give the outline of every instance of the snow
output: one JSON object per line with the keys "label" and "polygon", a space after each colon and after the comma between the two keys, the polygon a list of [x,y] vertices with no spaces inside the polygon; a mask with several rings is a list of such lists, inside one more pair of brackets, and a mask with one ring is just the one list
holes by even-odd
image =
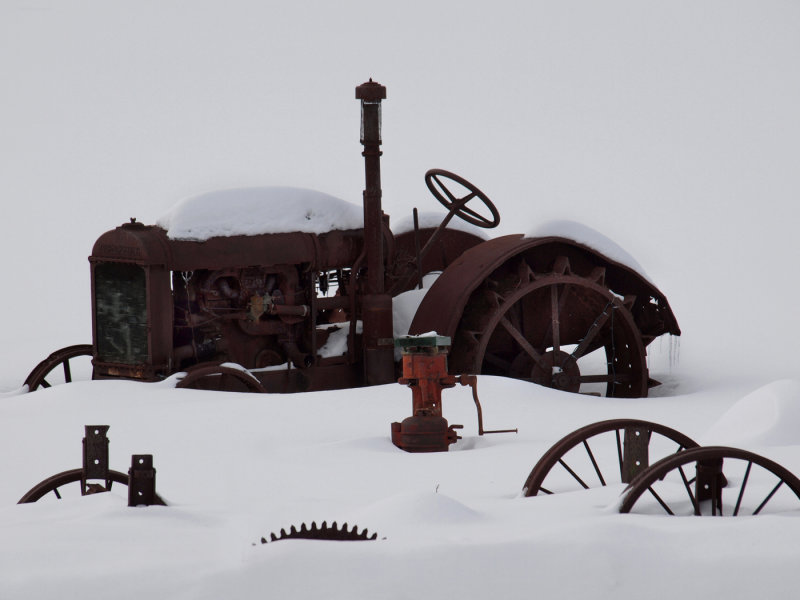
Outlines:
{"label": "snow", "polygon": [[165,229],[170,239],[203,241],[213,237],[289,232],[322,233],[333,230],[357,229],[363,227],[363,208],[321,192],[291,187],[262,187],[215,191],[183,200],[157,221],[157,225]]}
{"label": "snow", "polygon": [[[459,386],[442,394],[446,419],[464,424],[463,437],[448,453],[410,456],[389,443],[389,423],[411,415],[410,391],[398,385],[326,393],[263,397],[174,389],[175,378],[153,385],[111,381],[80,382],[0,399],[0,599],[83,598],[101,593],[116,598],[403,598],[453,595],[460,598],[560,598],[793,597],[800,584],[798,508],[749,518],[672,518],[656,513],[616,514],[620,485],[535,498],[520,498],[521,487],[536,460],[565,433],[602,418],[633,417],[664,423],[705,444],[731,444],[763,455],[800,474],[797,337],[800,327],[797,237],[800,147],[800,7],[795,3],[717,2],[549,2],[463,3],[456,14],[445,0],[381,5],[360,0],[339,3],[209,2],[128,6],[96,1],[19,0],[0,4],[4,109],[0,113],[3,213],[0,223],[4,292],[0,297],[4,345],[0,391],[18,390],[31,368],[56,348],[91,341],[90,288],[86,258],[98,236],[135,216],[141,223],[155,223],[177,200],[215,189],[251,190],[266,185],[319,189],[359,204],[364,182],[354,87],[372,76],[389,89],[383,109],[382,206],[398,225],[413,207],[439,207],[422,183],[425,170],[442,165],[482,188],[499,208],[503,220],[493,235],[529,232],[552,219],[585,223],[634,256],[668,298],[683,331],[678,364],[668,338],[649,346],[650,374],[664,383],[645,400],[611,400],[565,394],[509,380],[481,376],[479,390],[487,428],[519,427],[519,434],[478,435],[470,390]],[[158,487],[169,507],[127,508],[124,485],[106,494],[17,506],[18,497],[47,476],[80,466],[83,426],[109,424],[111,468],[126,472],[132,453],[153,453]],[[294,541],[260,544],[260,537],[311,520],[347,522],[380,534],[375,542],[341,543]],[[227,204],[214,206],[214,232],[242,230]],[[271,211],[267,220],[248,212],[255,230],[281,222],[285,215]],[[303,210],[286,217],[293,225],[306,220]]]}
{"label": "snow", "polygon": [[727,411],[721,417],[703,437],[704,443],[709,445],[748,446],[800,446],[800,430],[797,426],[800,421],[800,381],[785,379],[772,382],[752,392],[739,400]]}
{"label": "snow", "polygon": [[639,263],[626,251],[615,242],[599,232],[581,223],[565,220],[557,220],[544,223],[529,232],[526,237],[531,238],[552,236],[565,238],[579,243],[592,249],[612,260],[630,268],[649,281],[649,278]]}
{"label": "snow", "polygon": [[[770,576],[781,588],[795,585],[796,540],[800,530],[800,508],[753,518],[687,518],[613,512],[622,485],[534,498],[521,498],[521,487],[537,458],[561,435],[590,422],[623,415],[659,421],[693,436],[724,421],[725,408],[737,405],[717,392],[703,396],[704,410],[693,411],[699,399],[685,396],[631,400],[598,399],[562,393],[503,378],[480,377],[479,390],[487,427],[519,427],[519,433],[478,436],[475,410],[468,388],[457,387],[442,394],[446,418],[464,425],[463,438],[445,454],[406,454],[389,441],[389,424],[411,414],[410,390],[394,385],[326,393],[264,396],[173,389],[169,386],[110,381],[80,382],[3,400],[0,410],[0,431],[5,456],[25,455],[24,466],[10,459],[2,464],[0,571],[0,595],[5,598],[44,597],[58,590],[61,597],[76,598],[85,593],[86,579],[117,597],[249,597],[266,589],[275,594],[309,599],[325,587],[328,598],[406,597],[419,589],[451,589],[466,597],[481,597],[499,588],[509,598],[528,597],[530,580],[545,597],[634,597],[645,586],[654,586],[656,597],[672,597],[683,592],[747,598],[763,586],[753,572]],[[111,468],[126,472],[131,453],[153,453],[158,490],[170,506],[127,508],[124,485],[103,495],[13,504],[30,486],[53,473],[79,466],[84,424],[109,424]],[[345,543],[293,540],[260,544],[272,532],[323,520],[359,526],[379,535],[377,541]],[[746,445],[800,472],[798,444],[789,449],[752,444]],[[706,575],[720,562],[736,565],[719,578]],[[799,381],[778,385],[797,388]]]}

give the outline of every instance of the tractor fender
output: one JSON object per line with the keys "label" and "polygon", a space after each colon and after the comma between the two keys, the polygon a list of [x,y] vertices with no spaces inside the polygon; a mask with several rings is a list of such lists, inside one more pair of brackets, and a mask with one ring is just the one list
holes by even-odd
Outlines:
{"label": "tractor fender", "polygon": [[[569,239],[555,236],[527,238],[518,233],[488,240],[467,250],[446,268],[427,292],[416,313],[408,332],[413,336],[435,330],[439,335],[454,337],[462,315],[472,293],[499,267],[509,261],[521,256],[540,273],[552,272],[555,260],[566,256],[571,271],[587,277],[597,267],[605,269],[604,284],[618,296],[636,296],[636,305],[632,311],[645,345],[664,332],[680,336],[680,329],[665,296],[643,276],[631,268],[609,258],[589,247]],[[651,311],[647,305],[656,306]]]}

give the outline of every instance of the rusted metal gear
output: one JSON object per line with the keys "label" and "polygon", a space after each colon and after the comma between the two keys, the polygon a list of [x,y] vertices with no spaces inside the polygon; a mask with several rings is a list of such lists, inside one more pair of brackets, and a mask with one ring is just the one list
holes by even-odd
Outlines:
{"label": "rusted metal gear", "polygon": [[[530,473],[523,487],[523,496],[530,496],[607,485],[614,482],[630,483],[637,474],[649,467],[651,455],[659,456],[697,447],[697,442],[676,430],[657,423],[634,419],[612,419],[591,424],[573,431],[554,444],[539,460]],[[558,481],[558,476],[547,479],[554,469],[563,476],[564,481]]]}
{"label": "rusted metal gear", "polygon": [[186,375],[177,383],[176,388],[183,388],[222,391],[266,393],[266,390],[258,379],[248,371],[238,366],[222,364],[217,362],[201,363],[186,369]]}
{"label": "rusted metal gear", "polygon": [[66,347],[56,351],[51,354],[37,365],[30,373],[24,382],[28,387],[29,392],[34,391],[40,387],[45,388],[49,388],[56,381],[48,381],[47,377],[50,376],[54,380],[56,371],[60,366],[63,371],[63,383],[69,383],[73,381],[73,376],[70,361],[81,356],[92,356],[92,344],[81,344]]}
{"label": "rusted metal gear", "polygon": [[590,384],[605,384],[605,396],[640,397],[648,395],[648,375],[645,346],[630,309],[636,299],[632,296],[622,298],[605,285],[605,269],[599,268],[586,275],[572,273],[567,257],[558,256],[548,272],[536,272],[524,257],[517,257],[492,273],[472,294],[457,329],[452,355],[459,369],[466,372],[511,376],[563,391],[601,394],[601,389],[586,387]]}
{"label": "rusted metal gear", "polygon": [[[660,460],[634,478],[623,494],[619,509],[619,513],[629,513],[636,507],[643,512],[651,509],[671,515],[724,516],[757,515],[763,512],[768,503],[776,510],[800,509],[800,479],[778,463],[746,450],[719,446],[693,448]],[[686,467],[694,467],[694,477],[691,471],[686,471]],[[728,493],[723,499],[723,489]]]}
{"label": "rusted metal gear", "polygon": [[[303,522],[299,530],[293,525],[288,533],[282,528],[279,536],[274,533],[270,533],[270,541],[274,542],[286,539],[309,539],[335,541],[371,541],[377,539],[377,533],[374,533],[370,536],[366,528],[359,533],[356,524],[349,531],[347,523],[344,522],[340,530],[335,521],[329,527],[324,520],[319,527],[313,521],[310,528]],[[261,543],[264,544],[268,543],[267,539],[262,536]]]}

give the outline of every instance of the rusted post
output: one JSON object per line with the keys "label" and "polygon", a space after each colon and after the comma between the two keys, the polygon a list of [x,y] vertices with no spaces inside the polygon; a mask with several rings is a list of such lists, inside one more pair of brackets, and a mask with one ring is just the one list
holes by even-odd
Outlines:
{"label": "rusted post", "polygon": [[727,483],[723,473],[723,456],[711,458],[696,461],[696,467],[695,496],[696,500],[695,507],[695,514],[700,515],[700,502],[707,500],[711,500],[712,516],[716,516],[718,511],[722,516],[722,489]]}
{"label": "rusted post", "polygon": [[85,428],[85,436],[83,439],[83,476],[84,486],[87,479],[102,479],[107,481],[109,478],[109,441],[107,434],[109,427],[108,425],[87,425]]}
{"label": "rusted post", "polygon": [[641,427],[625,427],[624,432],[623,457],[621,479],[622,483],[630,483],[637,474],[645,469],[649,466],[649,445],[651,432],[645,428]]}
{"label": "rusted post", "polygon": [[384,254],[382,196],[380,170],[381,142],[381,103],[386,97],[386,88],[371,79],[356,88],[355,96],[361,103],[361,143],[364,147],[363,154],[365,162],[365,189],[363,193],[364,209],[364,241],[367,258],[367,270],[366,287],[362,307],[365,381],[369,385],[388,383],[394,380],[392,313],[391,296],[385,293],[384,284],[385,258]]}

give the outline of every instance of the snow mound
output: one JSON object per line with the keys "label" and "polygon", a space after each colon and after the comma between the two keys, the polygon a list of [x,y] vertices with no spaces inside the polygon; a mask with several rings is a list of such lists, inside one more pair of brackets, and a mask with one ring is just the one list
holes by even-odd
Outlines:
{"label": "snow mound", "polygon": [[800,380],[785,379],[772,382],[752,392],[740,400],[724,413],[720,419],[710,428],[702,438],[704,443],[734,446],[779,446],[800,444]]}
{"label": "snow mound", "polygon": [[359,229],[363,227],[363,207],[317,191],[288,187],[259,187],[216,191],[185,199],[176,204],[170,212],[158,219],[157,225],[165,229],[169,239],[202,241],[215,237],[226,237],[240,235],[256,235],[268,233],[299,232],[318,234],[333,230]]}
{"label": "snow mound", "polygon": [[396,524],[400,523],[417,528],[423,526],[435,526],[471,523],[483,519],[482,515],[476,511],[460,502],[444,494],[432,492],[413,492],[397,494],[382,500],[360,511],[360,518],[378,523],[388,522]]}
{"label": "snow mound", "polygon": [[538,237],[548,237],[552,236],[566,238],[593,249],[608,258],[630,268],[649,281],[651,281],[640,264],[626,251],[613,241],[594,229],[577,222],[566,220],[553,220],[545,223],[528,232],[525,237],[531,238]]}

